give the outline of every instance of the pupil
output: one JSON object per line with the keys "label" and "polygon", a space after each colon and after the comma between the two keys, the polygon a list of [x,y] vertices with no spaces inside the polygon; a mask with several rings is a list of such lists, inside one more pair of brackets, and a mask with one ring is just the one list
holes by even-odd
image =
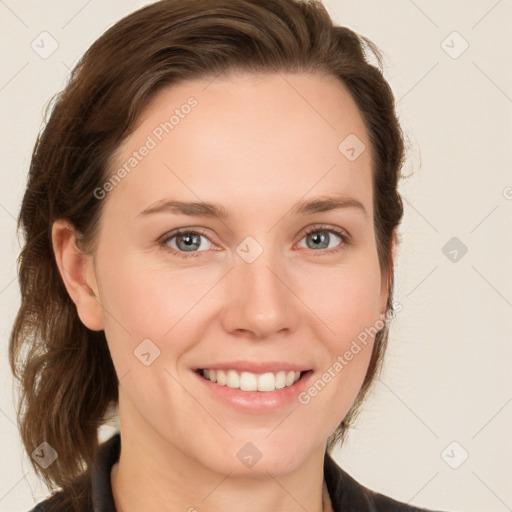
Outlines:
{"label": "pupil", "polygon": [[197,239],[199,238],[198,235],[188,234],[184,235],[183,234],[180,238],[185,244],[186,249],[185,250],[189,251],[191,247],[193,249],[194,249],[193,245],[199,245],[199,241]]}
{"label": "pupil", "polygon": [[320,234],[316,233],[312,235],[313,240],[316,244],[318,241],[321,245],[323,249],[324,248],[328,246],[328,241],[326,242],[327,238],[328,240],[328,235],[324,233],[322,234]]}

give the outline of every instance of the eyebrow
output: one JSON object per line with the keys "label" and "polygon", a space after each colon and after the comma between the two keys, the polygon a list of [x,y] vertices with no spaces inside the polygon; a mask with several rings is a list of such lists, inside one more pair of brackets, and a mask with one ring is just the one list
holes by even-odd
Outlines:
{"label": "eyebrow", "polygon": [[[136,218],[144,217],[155,214],[164,213],[179,214],[212,218],[228,219],[229,215],[226,209],[221,205],[209,202],[190,202],[174,200],[168,200],[160,201],[151,205],[142,211]],[[290,211],[292,215],[302,216],[311,215],[318,213],[341,209],[352,208],[363,213],[366,218],[367,212],[364,206],[360,201],[345,195],[333,196],[335,197],[325,196],[317,197],[312,199],[300,201],[294,205]]]}

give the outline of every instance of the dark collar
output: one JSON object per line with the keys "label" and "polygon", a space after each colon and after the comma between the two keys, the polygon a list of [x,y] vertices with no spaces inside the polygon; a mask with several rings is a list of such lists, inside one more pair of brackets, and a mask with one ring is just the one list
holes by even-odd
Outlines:
{"label": "dark collar", "polygon": [[98,449],[97,456],[92,468],[91,480],[92,484],[92,500],[94,508],[94,512],[116,512],[115,504],[112,492],[111,481],[111,471],[112,467],[119,459],[121,444],[119,431],[101,445]]}
{"label": "dark collar", "polygon": [[[79,490],[82,498],[79,509],[70,507],[69,496],[65,491],[60,491],[35,507],[31,512],[55,512],[76,510],[78,512],[116,512],[111,485],[111,468],[119,459],[121,444],[119,431],[100,445],[90,473],[86,473],[76,479],[74,487]],[[372,491],[359,483],[341,468],[327,452],[324,458],[324,476],[334,512],[431,512],[425,509],[416,508],[383,495]]]}

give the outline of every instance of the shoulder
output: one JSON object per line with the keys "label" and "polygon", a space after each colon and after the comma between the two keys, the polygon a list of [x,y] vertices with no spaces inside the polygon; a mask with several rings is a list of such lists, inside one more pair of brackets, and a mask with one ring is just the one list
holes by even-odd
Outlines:
{"label": "shoulder", "polygon": [[341,468],[337,464],[331,456],[326,453],[324,464],[324,475],[332,504],[333,512],[442,512],[429,509],[419,508],[405,503],[371,490],[358,482],[351,476]]}
{"label": "shoulder", "polygon": [[59,490],[54,493],[43,501],[37,504],[28,512],[89,512],[93,510],[91,501],[90,484],[91,486],[89,473],[83,473],[67,488]]}
{"label": "shoulder", "polygon": [[94,462],[88,470],[76,477],[68,487],[57,491],[49,497],[37,504],[30,512],[115,512],[115,508],[110,481],[110,472],[113,464],[118,461],[120,452],[120,434],[116,433],[111,438],[99,445],[96,453]]}

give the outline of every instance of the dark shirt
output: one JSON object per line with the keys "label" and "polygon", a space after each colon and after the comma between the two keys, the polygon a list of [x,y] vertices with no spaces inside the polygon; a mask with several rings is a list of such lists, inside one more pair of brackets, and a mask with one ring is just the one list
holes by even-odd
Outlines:
{"label": "dark shirt", "polygon": [[[76,479],[70,488],[58,491],[48,498],[36,505],[30,512],[116,512],[110,480],[112,466],[119,460],[121,442],[119,433],[117,433],[99,446],[95,460],[90,471],[84,473]],[[337,465],[330,455],[326,452],[324,459],[324,476],[334,512],[433,512],[426,509],[414,507],[375,492],[361,485]],[[72,494],[77,498],[74,504],[71,499]]]}

